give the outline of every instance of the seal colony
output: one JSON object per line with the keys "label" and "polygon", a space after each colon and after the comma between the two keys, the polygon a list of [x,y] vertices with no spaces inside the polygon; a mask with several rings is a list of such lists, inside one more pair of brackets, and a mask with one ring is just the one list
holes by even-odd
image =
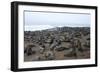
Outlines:
{"label": "seal colony", "polygon": [[61,60],[78,59],[85,59],[90,58],[90,28],[88,27],[57,27],[55,28],[42,30],[40,31],[41,30],[35,31],[24,31],[24,60],[25,62],[34,61],[39,61],[56,60]]}

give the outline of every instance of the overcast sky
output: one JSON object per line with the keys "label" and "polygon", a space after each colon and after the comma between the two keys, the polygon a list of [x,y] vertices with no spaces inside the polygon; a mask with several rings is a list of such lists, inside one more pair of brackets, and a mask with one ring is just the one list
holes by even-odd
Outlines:
{"label": "overcast sky", "polygon": [[62,27],[66,26],[73,27],[90,27],[90,17],[91,19],[90,14],[80,14],[66,13],[58,13],[44,12],[31,12],[25,11],[24,16],[25,14],[24,18],[25,16],[25,31],[32,31],[41,30],[48,29],[56,27]]}

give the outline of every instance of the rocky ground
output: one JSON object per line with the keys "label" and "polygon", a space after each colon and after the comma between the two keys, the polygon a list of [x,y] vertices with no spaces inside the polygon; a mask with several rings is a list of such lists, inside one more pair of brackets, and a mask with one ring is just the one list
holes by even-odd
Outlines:
{"label": "rocky ground", "polygon": [[49,29],[38,31],[24,31],[24,60],[25,62],[32,61],[39,61],[52,60],[56,60],[73,59],[85,59],[90,58],[90,28],[88,27],[57,27],[55,28]]}

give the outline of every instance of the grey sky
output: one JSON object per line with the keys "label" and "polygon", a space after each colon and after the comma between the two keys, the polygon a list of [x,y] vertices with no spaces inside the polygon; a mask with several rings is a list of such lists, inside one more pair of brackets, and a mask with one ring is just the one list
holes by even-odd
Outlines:
{"label": "grey sky", "polygon": [[90,21],[91,15],[87,14],[80,14],[66,13],[58,13],[44,12],[31,12],[25,11],[25,31],[31,31],[40,30],[52,28],[57,27],[69,26],[70,27],[90,27]]}

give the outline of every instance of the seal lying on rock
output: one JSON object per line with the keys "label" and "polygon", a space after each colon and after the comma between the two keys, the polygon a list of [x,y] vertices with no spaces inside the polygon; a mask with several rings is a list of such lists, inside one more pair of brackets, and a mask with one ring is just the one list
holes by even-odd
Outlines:
{"label": "seal lying on rock", "polygon": [[55,59],[54,53],[52,51],[49,51],[45,52],[45,57],[47,60],[51,60]]}

